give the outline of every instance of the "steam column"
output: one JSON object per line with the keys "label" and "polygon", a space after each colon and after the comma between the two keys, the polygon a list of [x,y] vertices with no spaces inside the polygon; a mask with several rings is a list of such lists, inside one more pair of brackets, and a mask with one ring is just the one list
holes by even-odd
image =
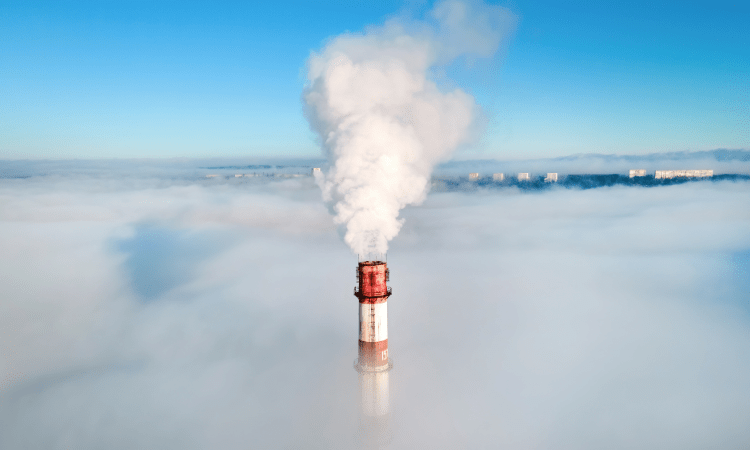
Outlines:
{"label": "steam column", "polygon": [[357,270],[358,286],[353,293],[359,300],[359,357],[355,364],[355,368],[359,373],[361,400],[360,439],[378,446],[389,444],[391,437],[389,422],[389,372],[392,367],[388,354],[387,301],[392,291],[387,286],[389,272],[385,261],[369,261],[359,262]]}

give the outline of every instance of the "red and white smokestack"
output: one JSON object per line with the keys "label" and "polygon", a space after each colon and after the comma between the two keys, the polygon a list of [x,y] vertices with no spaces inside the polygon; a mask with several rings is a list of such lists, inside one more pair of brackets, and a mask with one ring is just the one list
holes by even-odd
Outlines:
{"label": "red and white smokestack", "polygon": [[358,285],[353,294],[359,299],[359,355],[358,366],[364,369],[382,369],[389,367],[388,350],[387,300],[391,293],[391,289],[386,286],[390,274],[384,261],[365,261],[358,264],[357,273]]}
{"label": "red and white smokestack", "polygon": [[390,441],[391,435],[389,420],[389,372],[392,367],[388,352],[387,300],[392,291],[387,285],[389,274],[386,262],[378,260],[371,260],[358,263],[357,274],[358,285],[353,292],[359,300],[359,352],[355,367],[359,373],[361,404],[360,437],[364,442],[384,444]]}

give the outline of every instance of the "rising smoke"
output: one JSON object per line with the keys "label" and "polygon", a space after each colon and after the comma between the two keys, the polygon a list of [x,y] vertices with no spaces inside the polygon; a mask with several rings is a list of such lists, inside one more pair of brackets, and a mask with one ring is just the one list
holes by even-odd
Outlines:
{"label": "rising smoke", "polygon": [[425,21],[416,24],[396,19],[360,34],[343,34],[333,39],[318,53],[313,53],[308,62],[308,84],[303,95],[308,119],[320,138],[331,165],[327,173],[318,177],[324,199],[332,205],[336,224],[345,225],[345,241],[356,254],[386,253],[388,242],[397,235],[403,223],[398,214],[405,206],[422,203],[429,189],[432,169],[439,162],[447,159],[456,148],[470,140],[481,113],[473,97],[461,89],[443,90],[430,77],[430,71],[461,56],[491,57],[514,24],[514,16],[505,8],[476,3],[445,1],[436,5]]}

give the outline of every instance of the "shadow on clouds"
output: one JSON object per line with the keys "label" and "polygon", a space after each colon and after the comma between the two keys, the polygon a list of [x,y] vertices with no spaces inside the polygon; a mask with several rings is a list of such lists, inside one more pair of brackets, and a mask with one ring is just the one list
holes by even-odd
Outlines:
{"label": "shadow on clouds", "polygon": [[131,282],[133,290],[138,297],[147,302],[152,301],[174,288],[190,281],[195,275],[200,264],[218,253],[227,245],[225,241],[205,231],[200,232],[169,228],[153,224],[140,224],[135,226],[135,232],[133,236],[115,242],[116,249],[127,254],[123,266]]}

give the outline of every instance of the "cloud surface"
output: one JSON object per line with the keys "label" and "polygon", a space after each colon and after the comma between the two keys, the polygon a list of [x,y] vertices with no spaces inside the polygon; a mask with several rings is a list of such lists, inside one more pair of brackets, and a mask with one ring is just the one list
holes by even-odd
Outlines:
{"label": "cloud surface", "polygon": [[[353,448],[357,413],[357,375],[350,365],[356,356],[357,302],[352,295],[355,261],[343,244],[311,178],[263,181],[214,181],[171,178],[155,169],[145,176],[113,179],[92,169],[85,173],[0,180],[0,448],[59,448]],[[697,182],[649,189],[623,186],[582,191],[559,189],[529,193],[515,190],[432,193],[421,207],[404,209],[405,225],[391,247],[390,347],[396,365],[391,373],[392,448],[708,448],[743,448],[750,444],[750,383],[750,318],[748,270],[750,243],[749,182]]]}

